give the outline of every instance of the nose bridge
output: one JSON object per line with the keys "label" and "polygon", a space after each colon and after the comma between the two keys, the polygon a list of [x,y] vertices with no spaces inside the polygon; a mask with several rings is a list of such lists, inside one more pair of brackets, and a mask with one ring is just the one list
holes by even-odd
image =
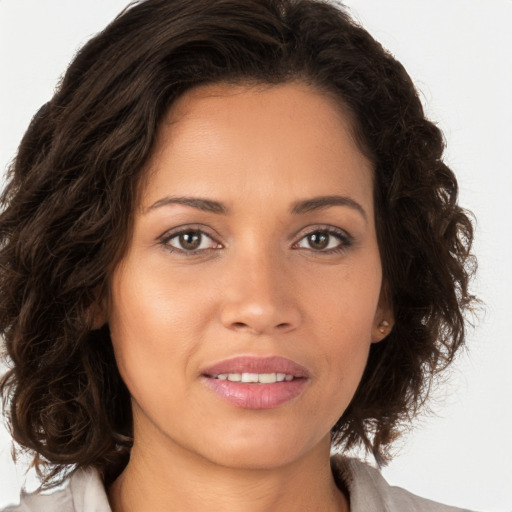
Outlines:
{"label": "nose bridge", "polygon": [[229,275],[224,292],[225,299],[222,311],[222,321],[225,327],[238,330],[245,330],[260,334],[288,331],[295,328],[300,324],[300,312],[293,289],[293,283],[287,270],[285,258],[278,251],[268,247],[261,247],[257,249],[241,251],[231,257]]}

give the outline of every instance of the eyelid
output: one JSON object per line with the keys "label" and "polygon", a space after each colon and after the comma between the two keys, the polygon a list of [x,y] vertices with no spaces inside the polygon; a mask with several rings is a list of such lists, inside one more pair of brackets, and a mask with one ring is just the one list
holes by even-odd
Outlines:
{"label": "eyelid", "polygon": [[[169,229],[158,238],[158,243],[162,245],[170,252],[176,252],[188,256],[192,256],[224,248],[226,246],[219,240],[220,236],[213,235],[207,231],[213,231],[209,227],[199,224],[185,224]],[[295,241],[292,245],[292,249],[303,249],[320,254],[338,253],[346,250],[354,244],[354,237],[344,229],[331,225],[321,224],[304,227],[294,237]],[[184,249],[180,249],[169,244],[170,240],[186,232],[197,232],[209,238],[219,246],[215,247],[188,251]],[[307,236],[319,232],[326,233],[336,237],[341,241],[339,246],[331,249],[319,250],[297,247],[298,243],[303,240]]]}
{"label": "eyelid", "polygon": [[[292,247],[295,249],[304,249],[315,253],[322,254],[338,253],[346,250],[354,244],[354,237],[344,229],[330,225],[313,225],[302,229],[295,237],[296,241]],[[318,232],[325,233],[337,237],[340,241],[340,245],[335,248],[323,250],[319,250],[297,247],[298,243],[308,236]]]}
{"label": "eyelid", "polygon": [[[158,237],[158,243],[164,246],[166,250],[188,256],[192,256],[202,254],[206,252],[212,251],[224,248],[224,245],[219,241],[217,236],[213,235],[206,230],[205,226],[196,224],[186,224],[177,226],[170,229]],[[182,234],[191,232],[195,232],[207,237],[213,241],[219,247],[213,247],[204,249],[192,250],[189,251],[172,246],[169,243],[170,240]]]}

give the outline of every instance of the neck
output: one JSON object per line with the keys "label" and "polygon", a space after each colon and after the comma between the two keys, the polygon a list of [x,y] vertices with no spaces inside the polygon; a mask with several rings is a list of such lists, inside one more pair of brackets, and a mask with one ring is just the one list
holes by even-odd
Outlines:
{"label": "neck", "polygon": [[312,451],[283,466],[262,469],[226,467],[212,462],[177,445],[167,445],[165,451],[159,443],[153,446],[136,442],[133,447],[129,464],[108,492],[113,512],[176,511],[191,511],[200,512],[213,510],[255,512],[278,511],[283,512],[299,511],[348,512],[347,499],[336,486],[331,470],[329,457],[330,445],[329,439],[325,439]]}

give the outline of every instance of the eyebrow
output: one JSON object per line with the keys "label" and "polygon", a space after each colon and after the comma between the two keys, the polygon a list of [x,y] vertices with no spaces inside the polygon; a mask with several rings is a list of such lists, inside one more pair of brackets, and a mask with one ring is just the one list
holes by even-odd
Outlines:
{"label": "eyebrow", "polygon": [[301,200],[294,203],[291,209],[291,214],[302,214],[310,212],[329,208],[335,206],[343,206],[351,208],[359,212],[366,222],[368,222],[368,217],[366,212],[362,206],[358,202],[351,198],[346,196],[332,195],[328,196],[322,196],[304,200]]}
{"label": "eyebrow", "polygon": [[[292,205],[291,212],[294,216],[310,212],[329,208],[335,206],[343,206],[351,208],[359,212],[367,223],[368,218],[365,210],[358,202],[348,196],[331,195],[329,196],[321,196],[303,200],[297,201]],[[183,197],[167,196],[158,200],[146,209],[145,213],[160,207],[176,204],[188,206],[205,212],[226,215],[229,213],[229,208],[221,202],[213,200],[193,197]]]}
{"label": "eyebrow", "polygon": [[188,206],[206,212],[220,214],[228,214],[229,210],[225,205],[217,201],[207,199],[190,197],[175,197],[167,196],[157,201],[147,208],[146,213],[157,208],[164,206],[176,204]]}

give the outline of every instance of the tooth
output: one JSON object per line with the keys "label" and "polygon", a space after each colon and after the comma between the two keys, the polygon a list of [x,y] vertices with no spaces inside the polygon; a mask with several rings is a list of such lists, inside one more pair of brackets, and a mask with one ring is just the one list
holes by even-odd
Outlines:
{"label": "tooth", "polygon": [[295,378],[293,376],[283,373],[261,373],[263,374],[244,372],[246,373],[236,373],[220,374],[215,377],[219,380],[227,380],[233,382],[256,383],[262,383],[266,384],[287,381],[291,381]]}
{"label": "tooth", "polygon": [[274,373],[270,373],[266,374],[259,374],[258,381],[261,383],[275,383],[276,381],[276,374]]}
{"label": "tooth", "polygon": [[256,383],[259,381],[257,373],[248,373],[244,372],[246,373],[242,373],[241,377],[241,381],[243,382],[250,383]]}

